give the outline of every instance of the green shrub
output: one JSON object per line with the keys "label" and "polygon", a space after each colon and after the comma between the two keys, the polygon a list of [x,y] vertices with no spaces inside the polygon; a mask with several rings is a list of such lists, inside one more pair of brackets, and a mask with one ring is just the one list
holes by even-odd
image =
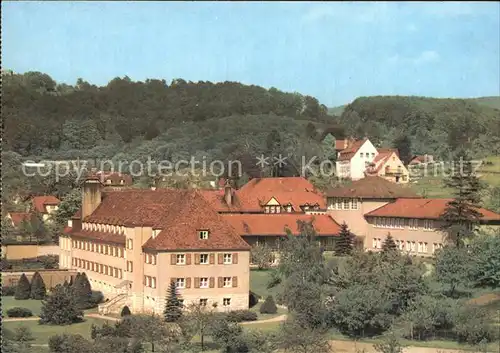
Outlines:
{"label": "green shrub", "polygon": [[23,273],[20,278],[17,285],[15,293],[15,299],[18,300],[25,300],[30,298],[31,292],[31,286],[29,281],[25,274]]}
{"label": "green shrub", "polygon": [[32,317],[33,315],[32,311],[30,309],[19,307],[14,307],[7,310],[7,316],[10,317]]}
{"label": "green shrub", "polygon": [[131,315],[131,312],[128,306],[124,306],[121,311],[120,316],[122,317]]}
{"label": "green shrub", "polygon": [[2,287],[2,296],[13,296],[15,295],[16,287],[10,286],[4,286],[6,287]]}
{"label": "green shrub", "polygon": [[272,296],[270,295],[269,295],[261,306],[260,309],[260,313],[263,314],[276,314],[277,312],[277,307]]}
{"label": "green shrub", "polygon": [[250,308],[254,307],[258,303],[261,296],[251,291],[250,290],[249,297],[249,306]]}
{"label": "green shrub", "polygon": [[226,317],[228,321],[233,322],[235,322],[256,321],[258,317],[257,313],[254,312],[249,310],[234,310],[236,311],[231,311],[226,314]]}

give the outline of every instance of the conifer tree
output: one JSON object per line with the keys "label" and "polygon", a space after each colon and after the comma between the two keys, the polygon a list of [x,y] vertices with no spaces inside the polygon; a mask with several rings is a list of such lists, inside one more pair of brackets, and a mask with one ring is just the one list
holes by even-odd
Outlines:
{"label": "conifer tree", "polygon": [[124,306],[121,311],[120,316],[123,317],[131,315],[131,312],[128,306]]}
{"label": "conifer tree", "polygon": [[441,216],[443,223],[441,229],[456,246],[464,245],[464,240],[473,236],[476,227],[482,215],[478,210],[481,205],[481,198],[480,193],[483,188],[475,172],[475,166],[465,152],[461,151],[457,155],[451,169],[450,177],[445,179],[444,186],[453,189],[454,199],[448,203],[446,209]]}
{"label": "conifer tree", "polygon": [[270,294],[265,300],[263,304],[261,305],[260,309],[260,313],[263,314],[275,314],[277,311],[277,307],[273,298]]}
{"label": "conifer tree", "polygon": [[88,308],[90,303],[92,292],[90,283],[85,273],[78,273],[75,279],[74,284],[69,288],[72,288],[79,308],[84,309]]}
{"label": "conifer tree", "polygon": [[176,285],[175,281],[171,281],[167,294],[166,303],[165,307],[164,314],[165,321],[170,322],[177,322],[182,315],[182,307],[181,303],[178,298],[177,292]]}
{"label": "conifer tree", "polygon": [[354,236],[348,228],[347,224],[343,221],[341,228],[338,239],[335,243],[335,256],[346,256],[351,254],[353,250],[354,244]]}
{"label": "conifer tree", "polygon": [[382,251],[385,253],[394,252],[398,249],[396,244],[393,238],[389,232],[386,237],[382,245]]}
{"label": "conifer tree", "polygon": [[43,279],[37,270],[33,276],[31,284],[31,299],[35,299],[40,300],[45,298],[46,296],[46,287]]}
{"label": "conifer tree", "polygon": [[57,285],[48,297],[42,303],[40,318],[40,324],[66,325],[81,321],[83,318],[83,311],[78,308],[78,303],[72,289],[61,285]]}
{"label": "conifer tree", "polygon": [[20,278],[17,285],[15,293],[15,299],[18,300],[25,300],[30,298],[31,292],[31,286],[29,281],[25,274],[23,273]]}

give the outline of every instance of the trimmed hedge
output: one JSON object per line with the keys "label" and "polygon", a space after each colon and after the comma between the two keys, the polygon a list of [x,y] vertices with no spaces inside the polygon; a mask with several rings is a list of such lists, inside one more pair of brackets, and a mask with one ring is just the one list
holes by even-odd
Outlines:
{"label": "trimmed hedge", "polygon": [[29,309],[21,307],[14,307],[7,310],[7,313],[8,317],[17,317],[15,318],[22,317],[32,317],[33,315],[32,311]]}
{"label": "trimmed hedge", "polygon": [[258,319],[258,315],[254,312],[249,310],[238,310],[234,311],[231,311],[227,313],[226,314],[226,319],[231,322],[238,322],[255,321]]}
{"label": "trimmed hedge", "polygon": [[276,314],[278,309],[276,305],[272,296],[270,294],[262,304],[260,308],[260,313],[263,314]]}

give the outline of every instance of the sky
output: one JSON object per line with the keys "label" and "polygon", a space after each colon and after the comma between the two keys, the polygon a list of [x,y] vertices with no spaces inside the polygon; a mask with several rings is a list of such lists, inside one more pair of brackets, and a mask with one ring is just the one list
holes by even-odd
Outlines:
{"label": "sky", "polygon": [[412,95],[440,97],[500,96],[500,2],[492,2],[266,2],[34,2],[2,2],[2,68],[16,72],[39,71],[48,74],[59,83],[75,84],[78,77],[97,85],[106,85],[112,78],[128,76],[133,80],[156,78],[170,80],[177,78],[194,81],[235,81],[314,96],[324,105],[333,106],[346,104],[360,96],[385,95]]}

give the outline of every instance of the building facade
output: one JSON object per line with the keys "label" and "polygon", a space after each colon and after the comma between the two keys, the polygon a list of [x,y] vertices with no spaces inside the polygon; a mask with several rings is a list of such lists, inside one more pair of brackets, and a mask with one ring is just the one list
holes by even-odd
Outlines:
{"label": "building facade", "polygon": [[102,191],[102,185],[99,180],[90,178],[84,183],[81,213],[72,218],[61,239],[60,267],[76,270],[86,273],[94,289],[102,291],[109,300],[100,309],[104,312],[117,312],[127,304],[133,312],[150,312],[159,313],[163,311],[167,289],[172,281],[176,283],[179,295],[184,304],[196,303],[215,306],[222,310],[248,309],[250,247],[196,190],[175,190],[171,189],[143,190]]}

